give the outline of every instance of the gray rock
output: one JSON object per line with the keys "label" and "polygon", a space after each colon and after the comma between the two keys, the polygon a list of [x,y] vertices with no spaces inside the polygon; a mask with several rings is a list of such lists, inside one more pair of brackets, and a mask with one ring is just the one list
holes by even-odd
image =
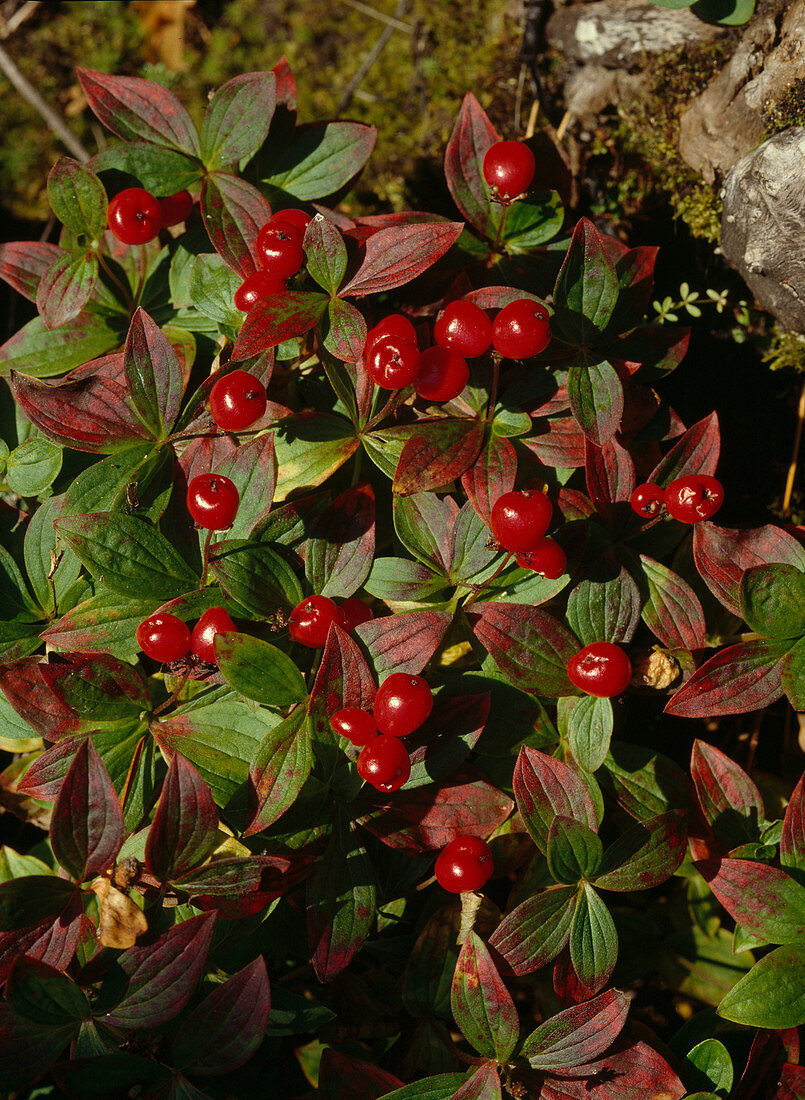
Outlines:
{"label": "gray rock", "polygon": [[792,128],[775,136],[744,157],[732,169],[725,180],[721,247],[726,259],[740,272],[759,304],[773,314],[785,329],[805,333],[805,236],[802,228],[805,223],[805,126]]}

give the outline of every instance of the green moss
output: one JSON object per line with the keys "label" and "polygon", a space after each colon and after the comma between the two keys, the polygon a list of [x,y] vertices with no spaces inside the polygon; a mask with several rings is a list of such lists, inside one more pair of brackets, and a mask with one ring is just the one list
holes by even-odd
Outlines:
{"label": "green moss", "polygon": [[768,365],[769,369],[774,371],[790,369],[800,373],[805,373],[805,335],[794,332],[783,330],[779,324],[775,322],[770,327],[767,346],[762,356],[764,362]]}
{"label": "green moss", "polygon": [[764,120],[766,127],[766,139],[790,127],[805,125],[805,78],[800,78],[791,84],[783,94],[764,110]]}

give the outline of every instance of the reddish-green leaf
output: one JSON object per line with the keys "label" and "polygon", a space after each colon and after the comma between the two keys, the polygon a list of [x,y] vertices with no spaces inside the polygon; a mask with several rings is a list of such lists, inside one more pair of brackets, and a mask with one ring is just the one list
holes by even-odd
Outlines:
{"label": "reddish-green leaf", "polygon": [[43,962],[23,956],[16,960],[10,971],[6,991],[8,1003],[15,1014],[43,1026],[55,1028],[77,1023],[90,1016],[90,1008],[86,997],[80,987],[66,975]]}
{"label": "reddish-green leaf", "polygon": [[266,138],[274,111],[276,100],[276,78],[272,72],[252,72],[240,75],[226,82],[211,96],[201,130],[201,156],[208,171],[227,167],[253,155]]}
{"label": "reddish-green leaf", "polygon": [[93,312],[85,311],[66,324],[54,329],[47,329],[40,317],[36,316],[0,346],[0,376],[7,377],[17,370],[23,370],[28,379],[51,377],[84,365],[87,361],[118,349],[123,340],[117,324]]}
{"label": "reddish-green leaf", "polygon": [[78,238],[83,237],[82,246],[88,246],[102,235],[106,228],[106,214],[108,201],[105,189],[95,173],[91,168],[69,157],[60,157],[49,173],[47,187],[49,200],[55,216]]}
{"label": "reddish-green leaf", "polygon": [[428,223],[390,227],[376,232],[365,242],[363,259],[356,273],[339,291],[342,296],[363,296],[384,292],[408,283],[433,265],[456,241],[464,228],[463,223],[435,220]]}
{"label": "reddish-green leaf", "polygon": [[65,911],[77,892],[73,883],[51,875],[29,875],[24,877],[12,879],[0,884],[0,932],[13,933],[56,917]]}
{"label": "reddish-green leaf", "polygon": [[777,639],[797,639],[805,635],[805,572],[789,564],[771,563],[752,567],[743,574],[740,584],[741,607],[743,618],[752,629],[765,636]]}
{"label": "reddish-green leaf", "polygon": [[368,577],[375,551],[375,496],[371,485],[363,483],[340,494],[317,520],[306,548],[305,569],[307,578],[314,592],[337,599],[352,596]]}
{"label": "reddish-green leaf", "polygon": [[757,640],[738,643],[721,650],[702,665],[672,697],[665,709],[666,713],[684,717],[707,717],[718,714],[731,714],[757,710],[772,703],[784,693],[781,682],[782,659],[791,647],[791,642]]}
{"label": "reddish-green leaf", "polygon": [[342,235],[333,222],[319,213],[313,219],[305,233],[304,244],[308,274],[331,296],[337,293],[347,268],[347,250]]}
{"label": "reddish-green leaf", "polygon": [[407,440],[402,450],[394,477],[392,489],[396,494],[405,495],[437,489],[460,477],[476,460],[483,442],[484,426],[480,420],[441,419],[417,422],[417,433]]}
{"label": "reddish-green leaf", "polygon": [[288,655],[272,644],[246,634],[228,631],[216,634],[214,642],[216,661],[225,682],[248,698],[275,708],[281,708],[301,701],[307,696],[304,680],[296,665]]}
{"label": "reddish-green leaf", "polygon": [[129,980],[122,1002],[100,1020],[113,1026],[134,1029],[155,1027],[175,1017],[189,1000],[203,971],[212,936],[215,919],[215,914],[206,913],[189,919],[168,929],[147,945],[132,947],[122,953],[117,961]]}
{"label": "reddish-green leaf", "polygon": [[484,943],[475,932],[470,932],[461,949],[451,987],[451,1004],[454,1017],[467,1041],[483,1056],[505,1063],[509,1061],[517,1044],[519,1033],[519,1017],[513,1001]]}
{"label": "reddish-green leaf", "polygon": [[199,152],[198,137],[190,116],[176,97],[162,85],[139,78],[115,76],[78,67],[77,75],[92,111],[107,128],[126,141],[141,139],[197,156]]}
{"label": "reddish-green leaf", "polygon": [[599,778],[613,790],[618,801],[629,814],[643,821],[674,808],[687,809],[691,801],[690,784],[686,774],[668,757],[640,746],[616,741],[612,746]]}
{"label": "reddish-green leaf", "polygon": [[733,919],[752,935],[764,942],[781,944],[792,943],[805,943],[805,888],[782,870],[765,864],[743,859],[724,859],[697,862],[696,866],[707,882],[712,891]]}
{"label": "reddish-green leaf", "polygon": [[643,620],[663,645],[691,650],[703,648],[706,640],[706,626],[704,613],[699,600],[691,586],[670,569],[646,555],[640,554],[642,573],[638,580],[643,580],[647,589],[641,613]]}
{"label": "reddish-green leaf", "polygon": [[524,1041],[521,1053],[535,1069],[561,1075],[563,1070],[581,1066],[599,1057],[616,1039],[624,1027],[629,1009],[629,999],[617,990],[609,990],[591,1000],[564,1010],[544,1022]]}
{"label": "reddish-green leaf", "polygon": [[518,976],[538,970],[557,956],[569,939],[576,898],[576,888],[567,886],[554,886],[546,889],[523,902],[504,918],[489,939],[489,945],[502,956]]}
{"label": "reddish-green leaf", "polygon": [[587,437],[599,447],[610,441],[620,426],[624,408],[623,386],[617,373],[609,362],[603,360],[585,365],[572,365],[568,372],[568,393],[573,415]]}
{"label": "reddish-green leaf", "polygon": [[79,746],[55,801],[50,828],[50,841],[59,864],[80,883],[105,872],[112,865],[126,837],[122,810],[108,772],[91,739],[87,737]]}
{"label": "reddish-green leaf", "polygon": [[[0,933],[0,982],[4,982],[13,964],[21,955],[44,962],[60,971],[66,970],[74,956],[82,933],[86,933],[86,921],[83,912],[82,896],[77,890],[65,908],[55,919],[51,916],[23,930]],[[25,878],[20,881],[24,887],[31,879]]]}
{"label": "reddish-green leaf", "polygon": [[319,1100],[374,1100],[390,1091],[402,1087],[403,1083],[395,1076],[371,1063],[328,1047],[323,1052],[319,1069],[318,1094]]}
{"label": "reddish-green leaf", "polygon": [[779,847],[781,864],[802,883],[805,873],[805,774],[800,780],[791,796],[785,813]]}
{"label": "reddish-green leaf", "polygon": [[354,632],[368,652],[376,672],[382,678],[393,672],[420,673],[437,649],[453,620],[450,611],[430,610],[428,611],[399,613],[388,616],[382,616],[358,626]]}
{"label": "reddish-green leaf", "polygon": [[560,331],[572,341],[582,343],[598,342],[612,315],[618,298],[618,280],[614,265],[605,248],[603,239],[591,221],[583,217],[576,225],[569,248],[558,276],[554,294],[555,323]]}
{"label": "reddish-green leaf", "polygon": [[737,616],[741,615],[739,586],[743,572],[757,565],[776,562],[791,564],[801,570],[805,569],[805,550],[795,538],[778,527],[770,524],[746,530],[720,527],[713,523],[706,522],[694,525],[693,540],[694,559],[702,578],[719,601]]}
{"label": "reddish-green leaf", "polygon": [[468,614],[475,636],[488,652],[509,682],[518,689],[548,696],[557,696],[575,693],[567,676],[566,664],[579,648],[578,643],[568,629],[551,615],[537,607],[498,602],[473,604]]}
{"label": "reddish-green leaf", "polygon": [[646,480],[665,488],[673,480],[687,474],[700,474],[715,475],[720,452],[720,433],[717,414],[714,412],[696,423],[679,439],[652,471]]}
{"label": "reddish-green leaf", "polygon": [[641,326],[617,341],[614,346],[618,358],[629,362],[640,363],[642,367],[640,377],[643,382],[650,383],[665,376],[677,368],[687,353],[690,337],[690,327],[665,324],[651,324]]}
{"label": "reddish-green leaf", "polygon": [[596,832],[599,824],[598,814],[587,784],[576,769],[560,760],[525,745],[520,749],[514,769],[513,788],[518,808],[533,839],[543,853],[547,851],[548,834],[552,821],[557,815],[572,818]]}
{"label": "reddish-green leaf", "polygon": [[130,402],[146,433],[157,439],[164,439],[170,431],[178,414],[185,388],[182,366],[174,348],[161,330],[141,307],[133,316],[124,348],[123,363]]}
{"label": "reddish-green leaf", "polygon": [[[367,327],[362,314],[348,302],[336,298],[331,300],[328,306],[328,328],[323,342],[325,349],[338,359],[346,363],[357,363],[361,356],[366,341]],[[372,385],[371,380],[367,389],[371,389]]]}
{"label": "reddish-green leaf", "polygon": [[266,520],[271,509],[276,479],[276,465],[273,434],[267,434],[244,440],[237,445],[230,456],[214,465],[214,472],[232,480],[238,490],[239,500],[237,515],[233,524],[227,533],[227,537],[237,539],[251,536],[255,528]]}
{"label": "reddish-green leaf", "polygon": [[614,502],[628,501],[636,485],[635,466],[631,455],[627,449],[620,444],[616,438],[611,438],[599,447],[588,438],[585,441],[585,466],[587,490],[590,498],[597,507],[605,506]]}
{"label": "reddish-green leaf", "polygon": [[[334,194],[360,172],[375,146],[377,133],[374,127],[347,121],[332,121],[315,123],[297,127],[290,141],[284,142],[281,148],[272,148],[269,141],[270,162],[261,180],[270,187],[303,201],[318,200]],[[263,161],[262,153],[258,160]]]}
{"label": "reddish-green leaf", "polygon": [[310,773],[313,757],[305,707],[300,705],[296,707],[286,719],[268,732],[256,751],[249,768],[251,802],[249,824],[243,835],[250,836],[265,829],[280,817],[294,802]]}
{"label": "reddish-green leaf", "polygon": [[303,335],[313,328],[326,311],[329,299],[325,294],[309,292],[288,291],[281,294],[272,295],[260,300],[248,313],[232,352],[232,361],[237,362],[253,357],[294,337]]}
{"label": "reddish-green leaf", "polygon": [[37,307],[44,323],[48,329],[58,328],[77,317],[92,295],[98,274],[98,259],[93,253],[76,255],[68,254],[60,256],[42,277],[37,290]]}
{"label": "reddish-green leaf", "polygon": [[600,559],[589,573],[575,585],[568,600],[567,613],[568,624],[584,645],[599,641],[622,643],[631,641],[640,619],[641,601],[638,587],[626,568],[607,556]]}
{"label": "reddish-green leaf", "polygon": [[805,640],[800,640],[784,658],[782,664],[781,682],[785,693],[794,709],[798,711],[805,711]]}
{"label": "reddish-green leaf", "polygon": [[[257,232],[271,218],[271,208],[261,192],[245,181],[224,172],[214,172],[206,177],[202,186],[201,199],[201,209],[205,227],[214,247],[228,265],[244,278],[258,269],[259,265],[255,250]],[[240,358],[245,358],[257,352],[250,352]]]}
{"label": "reddish-green leaf", "polygon": [[270,1008],[270,987],[264,959],[259,957],[236,973],[224,983],[215,987],[185,1020],[172,1042],[173,1065],[194,1074],[205,1076],[219,1075],[230,1072],[246,1062],[259,1047],[268,1023]]}
{"label": "reddish-green leaf", "polygon": [[322,657],[310,695],[309,712],[313,735],[320,744],[336,744],[338,739],[330,725],[330,719],[336,711],[350,707],[371,711],[376,689],[372,674],[358,645],[337,623],[330,629]]}
{"label": "reddish-green leaf", "polygon": [[148,833],[145,849],[145,860],[148,871],[163,883],[175,876],[180,876],[205,862],[218,844],[218,811],[208,787],[196,770],[180,753],[176,752],[173,756]]}
{"label": "reddish-green leaf", "polygon": [[529,436],[518,441],[518,446],[523,446],[533,453],[542,464],[554,468],[574,468],[583,466],[585,462],[585,445],[590,442],[584,434],[574,416],[562,416],[547,418],[541,415],[534,421],[534,431]]}
{"label": "reddish-green leaf", "polygon": [[0,1088],[9,1095],[28,1089],[32,1080],[42,1077],[57,1060],[78,1029],[78,1024],[72,1023],[56,1028],[41,1025],[15,1015],[8,1005],[2,1004],[0,1008]]}
{"label": "reddish-green leaf", "polygon": [[649,1100],[676,1100],[687,1095],[687,1090],[662,1056],[646,1043],[639,1042],[623,1048],[590,1064],[584,1077],[574,1080],[567,1078],[544,1081],[539,1100]]}
{"label": "reddish-green leaf", "polygon": [[[782,946],[766,955],[729,990],[718,1006],[719,1016],[743,1025],[777,1030],[801,1026],[805,1021],[805,945],[798,942]],[[797,1094],[791,1093],[792,1100]]]}
{"label": "reddish-green leaf", "polygon": [[764,820],[763,800],[755,784],[740,766],[715,747],[698,739],[694,744],[691,756],[690,772],[704,817],[728,849],[759,838],[760,823]]}
{"label": "reddish-green leaf", "polygon": [[498,140],[497,132],[475,96],[470,92],[466,92],[461,108],[445,150],[445,178],[456,205],[466,220],[484,235],[491,238],[494,234],[489,198],[489,192],[482,175],[483,159],[490,146]]}
{"label": "reddish-green leaf", "polygon": [[0,278],[7,283],[16,291],[30,301],[35,302],[37,298],[37,286],[48,270],[61,258],[66,256],[65,250],[56,245],[45,242],[26,241],[22,242],[11,242],[0,244]]}
{"label": "reddish-green leaf", "polygon": [[580,981],[591,991],[597,991],[605,985],[611,975],[618,957],[618,937],[614,922],[606,906],[597,893],[589,884],[585,882],[583,891],[578,894],[569,937],[570,954],[573,967]]}
{"label": "reddish-green leaf", "polygon": [[672,811],[631,826],[604,853],[599,873],[594,880],[597,887],[620,892],[650,889],[669,878],[682,862],[686,852],[686,834],[684,816],[678,812]]}
{"label": "reddish-green leaf", "polygon": [[492,434],[473,465],[461,476],[462,485],[474,509],[486,525],[490,524],[491,508],[497,498],[514,488],[517,471],[517,457],[513,446],[508,439]]}
{"label": "reddish-green leaf", "polygon": [[189,895],[195,906],[204,910],[214,910],[223,918],[238,919],[262,912],[274,899],[282,894],[290,882],[282,880],[290,866],[288,859],[277,856],[255,856],[215,860],[174,880],[175,887]]}
{"label": "reddish-green leaf", "polygon": [[395,496],[393,500],[393,516],[395,532],[402,543],[414,556],[437,572],[446,575],[450,572],[453,557],[454,535],[459,513],[456,501],[450,496],[441,497],[434,493],[424,492],[405,497]]}
{"label": "reddish-green leaf", "polygon": [[465,1082],[462,1086],[452,1093],[452,1100],[501,1100],[502,1095],[500,1077],[497,1065],[491,1061],[478,1067]]}

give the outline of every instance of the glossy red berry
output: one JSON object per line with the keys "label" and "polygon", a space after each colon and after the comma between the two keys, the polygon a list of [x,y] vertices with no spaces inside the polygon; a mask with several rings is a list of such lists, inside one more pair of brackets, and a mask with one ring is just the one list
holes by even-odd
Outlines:
{"label": "glossy red berry", "polygon": [[292,638],[301,644],[311,648],[321,648],[326,642],[330,627],[334,623],[340,623],[339,610],[334,600],[322,595],[312,595],[297,605],[291,613],[289,621],[289,631]]}
{"label": "glossy red berry", "polygon": [[565,552],[560,545],[550,538],[543,538],[532,550],[516,555],[516,561],[522,567],[530,569],[548,579],[557,579],[566,571],[567,559]]}
{"label": "glossy red berry", "polygon": [[191,516],[199,527],[214,530],[224,530],[231,526],[235,518],[239,504],[239,493],[233,482],[225,476],[214,474],[203,474],[195,477],[190,481],[187,491],[187,506]]}
{"label": "glossy red berry", "polygon": [[286,279],[296,274],[300,269],[304,261],[301,231],[288,222],[272,221],[260,228],[256,238],[255,249],[260,267],[276,277]]}
{"label": "glossy red berry", "polygon": [[110,230],[121,242],[129,245],[144,244],[154,239],[162,226],[162,213],[159,202],[152,194],[144,189],[135,187],[126,189],[117,194],[110,202],[107,211],[107,223]]}
{"label": "glossy red berry", "polygon": [[331,718],[330,723],[333,730],[340,736],[345,737],[355,745],[365,746],[378,737],[378,731],[374,718],[369,712],[356,708],[344,708],[334,713]]}
{"label": "glossy red berry", "polygon": [[629,686],[632,678],[632,666],[627,654],[617,645],[611,642],[601,641],[586,646],[568,661],[567,667],[568,677],[575,686],[587,694],[600,697],[610,697],[620,694]]}
{"label": "glossy red berry", "polygon": [[393,673],[384,680],[376,694],[373,707],[373,711],[378,730],[383,734],[395,737],[404,737],[421,727],[432,711],[433,705],[433,696],[430,688],[421,676],[402,673]]}
{"label": "glossy red berry", "polygon": [[226,609],[216,605],[203,614],[192,630],[190,647],[192,652],[203,661],[210,664],[217,664],[214,644],[215,636],[220,633],[235,632],[237,628]]}
{"label": "glossy red berry", "polygon": [[482,173],[491,190],[499,195],[503,200],[510,201],[529,189],[534,177],[536,166],[534,156],[530,148],[523,142],[511,141],[502,141],[494,144],[487,150],[482,163]]}
{"label": "glossy red berry", "polygon": [[139,624],[136,631],[136,638],[139,647],[146,655],[157,661],[167,663],[178,660],[188,653],[191,643],[191,633],[186,623],[170,613],[156,613]]}
{"label": "glossy red berry", "polygon": [[226,431],[237,431],[246,429],[256,422],[265,412],[267,405],[266,391],[264,385],[254,376],[243,370],[238,369],[218,379],[211,388],[209,402],[210,412],[216,425]]}
{"label": "glossy red berry", "polygon": [[349,632],[362,623],[372,620],[374,616],[372,609],[362,600],[357,597],[349,597],[338,606],[341,617],[343,629]]}
{"label": "glossy red berry", "polygon": [[663,506],[665,494],[661,487],[652,483],[645,483],[637,486],[631,495],[630,502],[632,509],[640,516],[647,519],[658,515]]}
{"label": "glossy red berry", "polygon": [[453,893],[460,893],[476,891],[482,888],[493,874],[494,867],[491,849],[485,841],[475,836],[459,836],[447,844],[436,859],[435,874],[437,881],[442,888]]}
{"label": "glossy red berry", "polygon": [[301,232],[303,236],[312,219],[311,215],[300,209],[296,208],[288,208],[283,210],[278,211],[272,215],[269,224],[274,224],[281,222],[292,225]]}
{"label": "glossy red berry", "polygon": [[183,190],[158,200],[161,211],[162,227],[169,227],[186,221],[192,212],[193,206],[193,199],[189,191]]}
{"label": "glossy red berry", "polygon": [[416,345],[417,341],[416,331],[414,325],[404,314],[391,314],[384,318],[368,331],[364,348],[364,358],[375,342],[388,339],[405,340]]}
{"label": "glossy red berry", "polygon": [[357,770],[360,777],[377,789],[386,793],[394,792],[402,787],[410,777],[411,767],[410,758],[405,747],[397,737],[382,735],[373,739],[361,752],[357,761]]}
{"label": "glossy red berry", "polygon": [[421,364],[421,356],[415,343],[394,337],[374,341],[368,353],[364,352],[364,363],[369,376],[379,387],[391,390],[401,389],[411,384],[419,375]]}
{"label": "glossy red berry", "polygon": [[550,327],[548,310],[542,304],[531,299],[517,299],[502,308],[497,314],[493,323],[492,343],[495,350],[504,358],[525,359],[536,355],[545,349],[550,341]]}
{"label": "glossy red berry", "polygon": [[287,290],[285,281],[274,274],[267,271],[259,270],[247,276],[235,292],[233,300],[236,309],[247,313],[259,301],[270,296],[283,293]]}
{"label": "glossy red berry", "polygon": [[717,512],[723,503],[724,493],[722,484],[713,476],[701,474],[685,475],[671,482],[665,490],[664,499],[665,506],[670,515],[680,522],[692,524],[709,519]]}
{"label": "glossy red berry", "polygon": [[495,501],[491,513],[491,528],[493,536],[505,550],[522,553],[535,549],[545,535],[551,521],[553,509],[550,501],[545,494],[537,490],[522,490],[505,493]]}
{"label": "glossy red berry", "polygon": [[469,380],[469,369],[465,358],[452,349],[438,346],[434,346],[422,352],[420,369],[414,384],[417,394],[423,399],[433,402],[446,402],[458,396],[465,388]]}
{"label": "glossy red berry", "polygon": [[439,346],[449,348],[468,359],[484,354],[490,346],[492,338],[492,322],[486,313],[475,303],[460,299],[448,304],[434,325],[434,339]]}

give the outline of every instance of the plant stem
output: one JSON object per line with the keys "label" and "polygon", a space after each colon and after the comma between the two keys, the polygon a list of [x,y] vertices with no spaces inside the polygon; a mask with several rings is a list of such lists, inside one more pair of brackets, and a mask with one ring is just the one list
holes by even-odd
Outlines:
{"label": "plant stem", "polygon": [[506,218],[510,204],[505,202],[493,245],[492,252],[495,253],[497,252]]}
{"label": "plant stem", "polygon": [[128,287],[122,283],[112,270],[106,260],[100,249],[97,254],[100,267],[102,268],[109,278],[121,292],[124,298],[126,308],[132,313],[134,312],[135,304]]}
{"label": "plant stem", "polygon": [[363,447],[359,446],[354,459],[351,483],[351,488],[357,485],[360,479],[363,455]]}
{"label": "plant stem", "polygon": [[175,690],[165,701],[152,711],[152,717],[159,715],[176,701],[187,681],[190,674],[190,668],[188,667],[183,674],[179,684]]}
{"label": "plant stem", "polygon": [[463,609],[475,602],[485,589],[495,580],[501,575],[509,563],[513,555],[513,551],[507,551],[503,560],[499,566],[493,574],[473,591],[463,605]]}
{"label": "plant stem", "polygon": [[199,591],[203,590],[206,584],[209,564],[209,553],[213,529],[208,529],[203,548],[202,572],[199,585]]}
{"label": "plant stem", "polygon": [[492,378],[488,403],[486,413],[486,419],[488,423],[493,419],[499,383],[501,358],[498,352],[493,351],[491,356],[492,362]]}

